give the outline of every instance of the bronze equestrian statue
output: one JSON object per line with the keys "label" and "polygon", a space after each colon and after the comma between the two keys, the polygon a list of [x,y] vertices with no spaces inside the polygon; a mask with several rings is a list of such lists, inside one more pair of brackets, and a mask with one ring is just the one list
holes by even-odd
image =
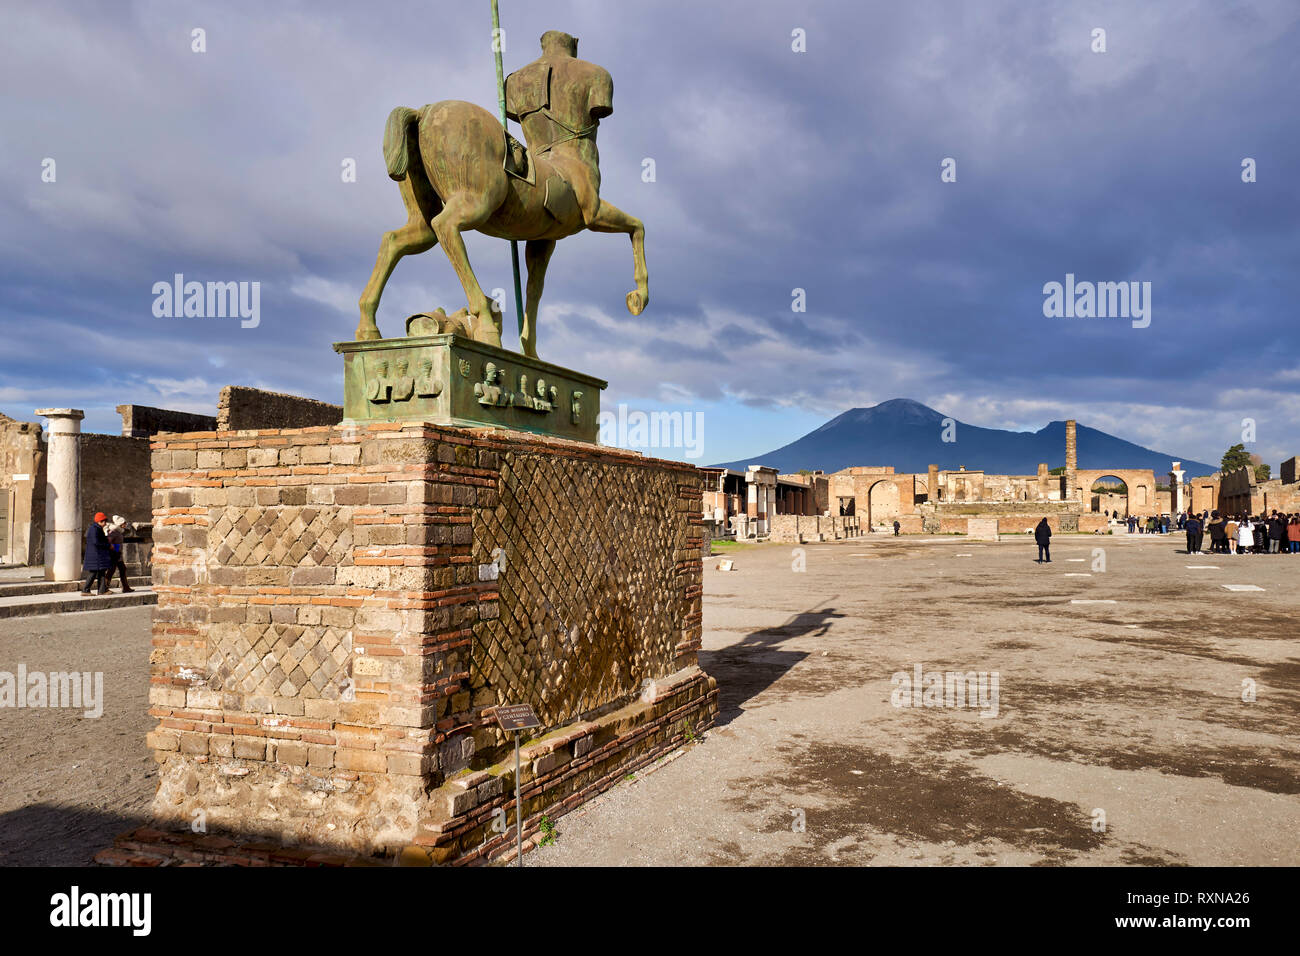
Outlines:
{"label": "bronze equestrian statue", "polygon": [[601,199],[596,135],[599,121],[612,113],[613,78],[602,67],[576,58],[577,39],[565,33],[550,30],[541,37],[542,56],[506,78],[506,114],[521,124],[527,144],[527,151],[505,131],[497,118],[481,107],[464,101],[442,101],[417,110],[399,106],[389,115],[383,145],[388,174],[398,182],[409,218],[405,226],[384,234],[374,270],[361,296],[357,340],[381,338],[374,318],[385,285],[398,259],[441,243],[464,289],[469,308],[451,316],[447,325],[469,330],[475,340],[496,346],[501,344],[501,315],[482,290],[469,264],[461,232],[475,230],[499,238],[524,241],[528,283],[521,339],[522,354],[536,358],[536,320],[546,269],[557,240],[584,230],[629,234],[633,245],[635,290],[625,296],[629,313],[639,315],[649,302],[642,222]]}

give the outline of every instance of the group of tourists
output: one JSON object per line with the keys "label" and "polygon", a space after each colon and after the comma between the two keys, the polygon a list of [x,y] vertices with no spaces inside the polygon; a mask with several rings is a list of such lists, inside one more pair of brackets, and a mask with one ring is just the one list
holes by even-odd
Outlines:
{"label": "group of tourists", "polygon": [[[1130,534],[1165,534],[1169,533],[1171,525],[1171,516],[1166,515],[1154,515],[1144,518],[1139,516],[1131,515],[1125,520]],[[1180,520],[1177,527],[1182,528],[1182,521]]]}
{"label": "group of tourists", "polygon": [[1205,554],[1204,545],[1207,535],[1210,543],[1209,553],[1232,554],[1300,554],[1300,514],[1282,514],[1274,510],[1268,516],[1222,515],[1217,511],[1195,515],[1182,515],[1179,523],[1186,532],[1188,554]]}
{"label": "group of tourists", "polygon": [[86,533],[83,561],[84,581],[80,591],[80,595],[107,594],[114,574],[120,573],[121,593],[130,593],[133,589],[129,586],[123,553],[125,518],[115,514],[111,520],[102,512],[97,512]]}

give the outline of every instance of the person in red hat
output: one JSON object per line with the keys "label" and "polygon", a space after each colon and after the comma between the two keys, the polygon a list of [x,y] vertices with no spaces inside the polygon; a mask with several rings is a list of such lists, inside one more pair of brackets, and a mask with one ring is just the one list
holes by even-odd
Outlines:
{"label": "person in red hat", "polygon": [[83,571],[86,577],[80,593],[85,597],[92,593],[92,584],[98,583],[98,594],[105,594],[108,590],[108,572],[113,568],[113,554],[104,528],[108,519],[104,513],[98,511],[86,533],[83,563]]}

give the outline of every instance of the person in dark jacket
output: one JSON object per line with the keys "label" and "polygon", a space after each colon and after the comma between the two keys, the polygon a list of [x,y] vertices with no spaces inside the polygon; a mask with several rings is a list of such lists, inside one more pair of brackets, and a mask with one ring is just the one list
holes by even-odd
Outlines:
{"label": "person in dark jacket", "polygon": [[895,520],[893,523],[893,528],[894,536],[900,536],[901,525],[899,521]]}
{"label": "person in dark jacket", "polygon": [[1050,538],[1052,534],[1047,518],[1043,517],[1033,531],[1038,549],[1038,563],[1050,563]]}
{"label": "person in dark jacket", "polygon": [[113,554],[113,565],[106,575],[106,586],[110,586],[114,575],[120,573],[122,586],[121,593],[132,593],[133,589],[129,586],[127,571],[124,560],[124,529],[126,521],[121,515],[114,515],[106,530],[106,535]]}
{"label": "person in dark jacket", "polygon": [[1206,526],[1211,538],[1211,553],[1224,553],[1228,550],[1227,546],[1226,525],[1224,519],[1214,510]]}
{"label": "person in dark jacket", "polygon": [[1201,553],[1201,545],[1203,534],[1200,519],[1194,515],[1186,519],[1184,526],[1185,528],[1188,554],[1197,554]]}
{"label": "person in dark jacket", "polygon": [[84,595],[90,595],[92,584],[98,582],[98,594],[107,594],[107,574],[113,566],[112,550],[105,532],[107,517],[103,512],[95,514],[93,522],[87,530],[85,538],[85,548],[83,560],[83,572],[87,575],[80,593]]}
{"label": "person in dark jacket", "polygon": [[1268,548],[1268,553],[1281,553],[1281,543],[1286,534],[1286,526],[1281,516],[1275,510],[1267,522]]}

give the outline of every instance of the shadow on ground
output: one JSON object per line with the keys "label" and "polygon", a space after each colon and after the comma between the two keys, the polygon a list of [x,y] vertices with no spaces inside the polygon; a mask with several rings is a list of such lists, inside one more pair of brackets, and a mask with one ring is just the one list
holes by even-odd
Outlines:
{"label": "shadow on ground", "polygon": [[719,689],[719,714],[715,727],[726,726],[745,710],[743,705],[777,682],[796,665],[807,657],[809,652],[780,649],[782,644],[793,639],[822,636],[828,631],[833,620],[846,616],[832,607],[812,609],[795,615],[779,626],[753,631],[737,643],[715,651],[699,651],[699,662],[702,669],[717,681]]}

